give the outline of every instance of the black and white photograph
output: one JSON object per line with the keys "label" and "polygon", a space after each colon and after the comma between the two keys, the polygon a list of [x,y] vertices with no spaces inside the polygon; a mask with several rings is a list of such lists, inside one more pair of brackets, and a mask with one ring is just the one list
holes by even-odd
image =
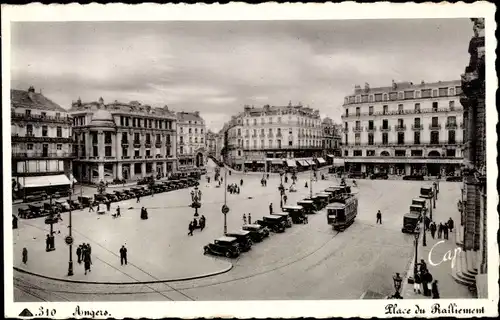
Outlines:
{"label": "black and white photograph", "polygon": [[232,317],[357,316],[424,316],[479,317],[498,315],[497,189],[495,92],[498,86],[495,74],[494,5],[477,4],[404,5],[392,13],[375,5],[338,6],[288,5],[273,4],[283,12],[275,17],[261,6],[228,6],[198,8],[154,5],[133,7],[100,5],[47,6],[2,7],[3,125],[4,277],[8,317],[207,317],[225,314]]}

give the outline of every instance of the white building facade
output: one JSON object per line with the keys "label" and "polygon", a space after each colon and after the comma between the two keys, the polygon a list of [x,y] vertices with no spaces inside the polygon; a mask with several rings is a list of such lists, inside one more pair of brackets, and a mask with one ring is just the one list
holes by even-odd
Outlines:
{"label": "white building facade", "polygon": [[437,176],[460,174],[460,167],[463,161],[463,140],[464,134],[463,109],[460,103],[461,88],[459,80],[442,82],[414,84],[410,82],[393,83],[388,87],[371,88],[366,84],[364,90],[359,86],[355,87],[354,94],[345,97],[342,119],[343,123],[343,153],[347,170],[352,171],[370,173],[383,172],[402,175],[419,174]]}
{"label": "white building facade", "polygon": [[205,166],[206,150],[206,127],[204,119],[200,115],[198,111],[195,112],[177,112],[176,116],[177,118],[177,153],[179,160],[179,171],[188,170]]}

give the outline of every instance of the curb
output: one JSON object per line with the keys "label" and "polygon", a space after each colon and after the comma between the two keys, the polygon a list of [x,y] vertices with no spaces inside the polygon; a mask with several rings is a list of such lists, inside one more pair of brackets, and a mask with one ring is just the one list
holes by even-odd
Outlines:
{"label": "curb", "polygon": [[231,262],[229,266],[224,269],[215,272],[194,276],[182,278],[178,278],[162,280],[143,281],[127,282],[110,282],[92,281],[88,281],[72,280],[47,276],[33,272],[22,269],[17,267],[13,267],[14,270],[23,273],[42,278],[61,282],[81,284],[110,285],[126,285],[149,284],[166,283],[175,282],[179,282],[200,279],[218,275],[226,273],[230,271],[234,266]]}

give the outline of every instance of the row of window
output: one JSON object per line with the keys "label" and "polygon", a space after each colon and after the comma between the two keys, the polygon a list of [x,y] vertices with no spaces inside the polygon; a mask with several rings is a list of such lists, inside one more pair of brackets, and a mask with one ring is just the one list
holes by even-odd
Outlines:
{"label": "row of window", "polygon": [[[112,151],[112,147],[110,146],[105,146],[104,151],[104,156],[107,157],[111,157],[113,156]],[[99,150],[98,146],[93,146],[92,151],[92,157],[99,157]],[[129,155],[129,148],[127,147],[122,147],[122,157],[128,157]],[[141,157],[142,158],[140,150],[134,150],[134,157],[137,158]],[[146,157],[150,157],[152,156],[150,148],[145,150],[145,155]],[[171,152],[170,148],[166,148],[166,156],[170,156]],[[85,157],[85,149],[82,149],[81,157]],[[158,149],[157,150],[157,154],[159,154]]]}
{"label": "row of window", "polygon": [[[180,136],[179,139],[180,143],[184,143],[184,139],[183,138],[185,137]],[[193,141],[192,137],[188,137],[188,139],[189,143],[193,143]],[[199,143],[204,143],[204,138],[202,137],[200,137]],[[194,137],[194,143],[198,143],[198,137]]]}
{"label": "row of window", "polygon": [[153,128],[153,124],[155,129],[172,129],[173,127],[173,121],[169,120],[149,119],[145,119],[133,117],[120,116],[120,126],[126,126],[126,127],[130,126],[131,123],[132,127],[142,128],[140,127],[149,128]]}
{"label": "row of window", "polygon": [[[43,152],[47,152],[48,154],[49,149],[49,145],[47,144],[42,144],[42,148]],[[34,144],[30,143],[29,142],[26,146],[26,149],[29,150],[34,150]],[[56,150],[62,150],[62,144],[56,144]],[[12,146],[13,151],[16,147],[16,146],[14,143]]]}
{"label": "row of window", "polygon": [[[61,160],[31,160],[27,161],[21,161],[17,162],[17,173],[24,173],[57,172],[64,171],[64,162]],[[20,182],[22,183],[22,179]]]}
{"label": "row of window", "polygon": [[378,102],[385,101],[390,101],[410,99],[431,98],[453,96],[461,94],[462,91],[460,86],[453,87],[444,87],[436,89],[409,90],[405,91],[384,93],[367,94],[345,97],[345,104],[358,103]]}
{"label": "row of window", "polygon": [[[29,136],[34,136],[33,129],[33,125],[31,124],[27,124],[26,127],[26,135]],[[42,126],[42,137],[48,137],[48,126]],[[58,126],[57,128],[56,126],[56,137],[63,137],[62,132],[62,127]]]}
{"label": "row of window", "polygon": [[[306,134],[314,138],[319,137],[320,137],[320,131],[316,130],[308,130],[303,128],[299,128],[298,132],[303,135]],[[268,128],[268,135],[273,136],[274,132],[273,128]],[[282,132],[281,128],[277,128],[276,134],[278,135],[278,136],[282,134]],[[251,131],[247,128],[245,131],[245,136],[247,137],[249,136]],[[258,129],[253,129],[252,136],[257,136]],[[265,129],[260,129],[260,135],[263,136],[265,135]],[[291,135],[293,134],[293,130],[294,129],[290,128],[288,130],[288,134]],[[241,136],[242,132],[239,128],[236,135]],[[286,132],[286,129],[282,130]]]}
{"label": "row of window", "polygon": [[[446,122],[446,126],[457,126],[457,120],[456,116],[448,116]],[[439,127],[439,117],[431,117],[431,127]],[[413,125],[417,128],[422,127],[421,118],[414,118]],[[389,119],[382,119],[382,129],[389,129]],[[404,119],[400,118],[401,119],[397,119],[397,127],[404,127],[405,124]],[[374,124],[374,120],[368,120],[368,129],[373,129],[375,128]],[[361,129],[361,121],[356,121],[354,129]],[[344,122],[344,126],[346,132],[349,129],[348,122]]]}
{"label": "row of window", "polygon": [[[440,138],[439,131],[430,131],[430,144],[440,144]],[[456,132],[453,130],[448,130],[448,144],[456,144]],[[413,134],[413,144],[421,144],[421,132],[416,130]],[[397,144],[406,144],[405,139],[405,132],[397,132]],[[367,145],[375,145],[375,133],[367,133]],[[381,139],[382,144],[389,144],[389,137],[388,133],[384,132],[381,135],[382,141]],[[361,134],[356,132],[354,144],[357,145],[361,144]],[[348,139],[348,135],[346,133],[345,138],[345,144],[348,145],[349,143]]]}
{"label": "row of window", "polygon": [[[188,128],[188,133],[191,134],[193,133],[192,128]],[[184,132],[184,128],[182,127],[180,127],[180,133],[183,134]],[[198,134],[198,128],[194,128],[194,133],[197,134]],[[200,128],[200,134],[203,134],[204,132],[203,128]]]}
{"label": "row of window", "polygon": [[[394,150],[394,157],[408,157],[407,150],[400,149],[402,150]],[[410,157],[423,157],[423,150],[410,150]],[[456,157],[456,149],[449,149],[445,151],[447,157]],[[363,150],[352,150],[352,156],[359,157],[363,157]],[[376,157],[376,150],[366,150],[365,156],[370,157]],[[440,153],[436,151],[432,151],[427,155],[430,157],[439,157]],[[381,157],[390,157],[391,155],[389,151],[382,151],[380,154]],[[350,155],[349,150],[344,150],[344,156],[348,157]]]}
{"label": "row of window", "polygon": [[[111,144],[112,142],[112,133],[110,132],[104,132],[104,143],[107,144]],[[90,134],[92,141],[93,144],[98,144],[98,134],[93,132],[90,133]],[[128,143],[129,139],[128,138],[129,134],[123,131],[121,139],[121,143]],[[133,139],[134,143],[141,143],[140,134],[141,133],[133,133],[134,137]],[[145,136],[145,143],[147,144],[151,144],[151,139],[152,135],[150,133],[146,133]],[[161,134],[156,134],[156,138],[155,143],[162,143]],[[166,135],[166,142],[170,144],[170,135]],[[80,134],[75,134],[75,138],[77,142]]]}
{"label": "row of window", "polygon": [[[256,148],[258,147],[263,148],[267,147],[269,148],[278,147],[276,148],[281,148],[283,145],[281,140],[276,140],[276,145],[274,144],[272,139],[268,139],[268,144],[266,147],[265,142],[265,140],[260,140],[260,145],[258,144],[258,140],[253,140],[252,148]],[[321,141],[317,140],[298,140],[298,143],[297,148],[304,147],[315,147],[313,146],[320,147],[321,145]],[[243,140],[238,139],[238,146],[243,147]],[[245,140],[245,147],[250,147],[250,140]],[[288,142],[288,146],[294,146],[293,141],[294,140],[289,140]]]}
{"label": "row of window", "polygon": [[[297,116],[295,120],[298,124],[303,126],[316,127],[320,125],[320,121],[315,119],[310,119],[304,118]],[[269,124],[273,124],[274,118],[275,117],[268,117],[266,123],[266,118],[261,116],[260,120],[260,124],[263,125],[267,123]],[[276,118],[277,122],[275,123],[282,123],[282,118],[283,117],[279,116]],[[253,125],[256,126],[258,122],[258,118],[254,118],[252,122]],[[292,120],[292,116],[290,114],[288,117],[288,123],[292,123],[294,120]],[[250,119],[245,119],[245,124],[246,126],[250,126]],[[241,124],[241,119],[238,119],[238,124]]]}
{"label": "row of window", "polygon": [[[456,101],[452,100],[448,102],[448,107],[451,112],[455,109],[455,102]],[[439,107],[439,103],[438,101],[434,101],[433,103],[432,101],[432,110],[436,112],[438,111]],[[421,104],[419,103],[415,103],[413,109],[414,112],[417,113],[421,111]],[[403,114],[405,110],[410,110],[404,108],[404,104],[398,104],[398,112],[402,114]],[[368,115],[374,115],[376,111],[375,110],[374,106],[369,106],[368,109]],[[389,106],[387,105],[383,105],[382,108],[382,113],[383,115],[388,113],[389,111]],[[361,107],[356,107],[355,110],[355,115],[360,117],[361,113]],[[345,108],[345,116],[349,118],[349,108]]]}
{"label": "row of window", "polygon": [[[25,110],[25,115],[29,117],[30,116],[32,115],[32,110],[28,109]],[[61,114],[60,112],[56,112],[55,114],[55,118],[59,119],[61,118]],[[46,117],[47,115],[47,113],[42,111],[41,114],[40,112],[41,117]]]}

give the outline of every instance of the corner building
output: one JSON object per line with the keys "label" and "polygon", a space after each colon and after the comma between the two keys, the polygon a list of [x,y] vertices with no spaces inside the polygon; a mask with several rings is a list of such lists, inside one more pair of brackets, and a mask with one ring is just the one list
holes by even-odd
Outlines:
{"label": "corner building", "polygon": [[74,103],[69,111],[73,118],[74,152],[77,156],[74,162],[74,175],[82,181],[90,183],[109,182],[119,180],[134,181],[148,176],[163,177],[176,170],[176,156],[175,152],[176,138],[176,116],[166,106],[162,108],[153,108],[135,101],[128,103],[114,102],[106,105],[101,97],[97,102],[82,103],[80,99]]}
{"label": "corner building", "polygon": [[74,181],[71,168],[73,156],[72,149],[71,126],[72,122],[66,110],[40,93],[35,92],[34,86],[26,90],[11,90],[11,129],[12,151],[12,181],[14,198],[22,198],[34,191],[44,191],[51,193],[69,187]]}
{"label": "corner building", "polygon": [[[266,105],[260,108],[245,106],[243,112],[233,116],[226,129],[226,140],[225,144],[226,160],[230,166],[239,170],[258,171],[278,171],[284,168],[286,159],[288,166],[296,166],[297,159],[307,167],[311,165],[313,157],[317,157],[321,165],[327,163],[322,157],[322,144],[323,140],[321,122],[319,111],[300,105],[292,106],[291,102],[289,106],[272,106]],[[311,162],[302,162],[307,160]]]}
{"label": "corner building", "polygon": [[177,152],[178,158],[179,170],[184,171],[188,171],[195,168],[199,168],[204,166],[206,154],[206,150],[205,146],[206,140],[206,128],[204,119],[202,119],[198,111],[194,112],[177,112],[176,116],[177,122],[178,147]]}
{"label": "corner building", "polygon": [[368,173],[384,172],[401,175],[420,174],[434,176],[459,175],[463,157],[462,151],[464,134],[463,109],[460,104],[461,82],[458,80],[429,83],[414,84],[410,82],[393,83],[387,87],[370,88],[367,83],[363,89],[359,86],[355,86],[354,94],[345,97],[343,108],[343,151],[347,170]]}

